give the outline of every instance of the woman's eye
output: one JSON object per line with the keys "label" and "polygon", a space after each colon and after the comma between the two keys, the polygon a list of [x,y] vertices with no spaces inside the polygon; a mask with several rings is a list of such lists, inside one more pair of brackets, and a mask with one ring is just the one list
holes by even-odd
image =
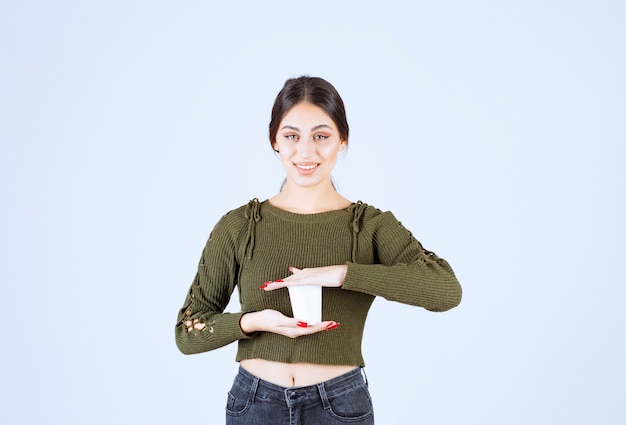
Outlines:
{"label": "woman's eye", "polygon": [[328,136],[322,134],[318,134],[314,136],[314,140],[318,141],[322,141],[328,138]]}
{"label": "woman's eye", "polygon": [[285,137],[286,139],[294,141],[298,139],[298,135],[294,134],[287,134],[289,135],[285,135]]}

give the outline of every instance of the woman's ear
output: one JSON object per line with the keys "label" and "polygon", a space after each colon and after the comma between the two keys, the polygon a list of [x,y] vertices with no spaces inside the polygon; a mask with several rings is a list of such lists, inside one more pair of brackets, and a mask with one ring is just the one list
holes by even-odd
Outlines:
{"label": "woman's ear", "polygon": [[347,142],[346,140],[342,140],[340,143],[339,148],[339,152],[343,152],[346,148],[347,146]]}

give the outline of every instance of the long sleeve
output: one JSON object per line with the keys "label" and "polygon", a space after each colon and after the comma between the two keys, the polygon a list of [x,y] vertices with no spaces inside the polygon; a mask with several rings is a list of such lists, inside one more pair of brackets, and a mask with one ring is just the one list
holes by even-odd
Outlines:
{"label": "long sleeve", "polygon": [[[244,223],[234,211],[223,217],[214,228],[202,253],[197,272],[186,297],[183,306],[179,311],[175,330],[176,342],[180,351],[185,354],[191,354],[203,352],[219,348],[238,340],[249,338],[241,329],[239,323],[242,313],[228,313],[224,312],[236,285],[239,266],[237,258],[239,239]],[[194,326],[186,326],[185,321],[190,321]]]}
{"label": "long sleeve", "polygon": [[462,293],[461,287],[452,269],[446,261],[424,248],[402,224],[389,212],[380,213],[364,221],[363,228],[359,231],[358,244],[360,248],[370,246],[371,249],[365,248],[357,250],[361,253],[360,258],[348,263],[348,269],[343,287],[345,289],[383,297],[389,300],[422,307],[431,311],[446,311],[460,304]]}

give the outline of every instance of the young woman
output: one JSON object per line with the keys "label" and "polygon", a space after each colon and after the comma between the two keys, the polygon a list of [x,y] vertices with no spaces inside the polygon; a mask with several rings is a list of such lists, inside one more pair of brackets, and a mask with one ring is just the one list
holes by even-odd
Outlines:
{"label": "young woman", "polygon": [[[197,273],[178,317],[175,340],[182,353],[189,354],[210,351],[238,340],[237,361],[241,364],[228,398],[226,409],[227,424],[374,424],[373,409],[365,378],[361,344],[366,316],[375,296],[436,311],[445,311],[458,305],[461,299],[461,287],[448,263],[423,247],[392,215],[361,202],[352,202],[337,193],[330,178],[338,156],[348,145],[349,128],[342,99],[331,84],[321,78],[301,77],[287,81],[275,100],[269,127],[270,144],[279,157],[286,173],[285,185],[277,195],[262,202],[255,199],[223,216],[212,231],[201,257]],[[322,287],[323,322],[309,325],[293,317],[287,286],[316,285]],[[236,314],[223,312],[236,285],[239,291],[241,311]]]}

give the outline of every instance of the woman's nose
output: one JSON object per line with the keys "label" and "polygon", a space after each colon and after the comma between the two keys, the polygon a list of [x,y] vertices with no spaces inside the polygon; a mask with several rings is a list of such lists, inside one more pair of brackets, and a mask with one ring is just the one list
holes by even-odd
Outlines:
{"label": "woman's nose", "polygon": [[308,141],[302,141],[299,145],[299,155],[303,158],[308,158],[312,156],[313,156],[314,147],[312,142]]}

